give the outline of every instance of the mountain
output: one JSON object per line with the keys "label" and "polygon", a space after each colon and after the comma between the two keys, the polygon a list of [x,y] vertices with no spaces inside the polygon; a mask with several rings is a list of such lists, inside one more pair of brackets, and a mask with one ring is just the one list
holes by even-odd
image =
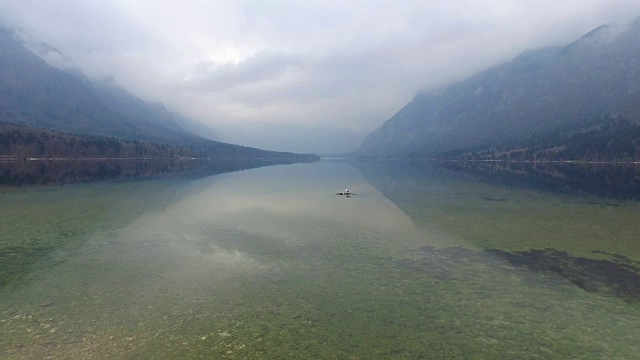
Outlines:
{"label": "mountain", "polygon": [[[111,78],[92,82],[74,66],[73,61],[51,46],[29,38],[18,30],[0,28],[0,126],[0,136],[13,132],[6,124],[93,137],[95,141],[124,145],[136,140],[138,147],[153,147],[165,143],[164,150],[176,155],[202,157],[249,158],[259,157],[270,158],[300,158],[298,154],[268,151],[209,140],[193,134],[180,125],[192,123],[187,119],[166,109],[163,105],[146,102],[123,89]],[[15,151],[24,151],[19,143],[6,143],[1,150],[4,155],[15,155]],[[41,155],[51,151],[39,145],[38,151]],[[302,158],[316,158],[302,155]],[[91,156],[101,156],[92,152]],[[48,142],[42,141],[45,147]]]}
{"label": "mountain", "polygon": [[149,103],[144,101],[123,89],[111,77],[100,81],[95,81],[91,82],[89,89],[108,109],[120,115],[132,124],[144,130],[145,136],[153,138],[161,138],[178,139],[183,138],[185,135],[192,136],[194,135],[181,127],[178,123],[179,115],[170,112],[162,104],[156,103]]}
{"label": "mountain", "polygon": [[0,30],[0,89],[7,89],[0,94],[0,121],[22,124],[35,127],[85,134],[113,136],[134,139],[164,139],[179,140],[193,135],[179,126],[176,121],[177,115],[171,113],[160,104],[149,104],[118,86],[113,78],[108,78],[98,81],[91,81],[78,70],[72,60],[51,46],[33,39],[18,30]]}
{"label": "mountain", "polygon": [[86,134],[106,135],[130,138],[143,135],[141,130],[127,121],[120,115],[104,106],[81,80],[70,73],[51,66],[25,46],[16,38],[11,30],[0,29],[0,122],[8,122],[41,128]]}
{"label": "mountain", "polygon": [[568,135],[593,130],[609,120],[622,118],[635,127],[640,120],[640,20],[625,27],[606,25],[595,29],[568,46],[544,48],[525,52],[506,64],[500,65],[438,91],[418,93],[412,101],[368,136],[354,153],[359,156],[380,157],[437,157],[447,153],[463,153],[465,149],[490,151],[498,144],[511,143],[515,149],[523,141],[530,141],[542,134],[550,134],[560,128]]}

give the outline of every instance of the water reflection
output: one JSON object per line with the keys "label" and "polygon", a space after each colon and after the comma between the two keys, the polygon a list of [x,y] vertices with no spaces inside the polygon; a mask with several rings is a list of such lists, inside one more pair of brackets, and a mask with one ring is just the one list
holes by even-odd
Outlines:
{"label": "water reflection", "polygon": [[[5,162],[0,164],[0,288],[22,279],[45,259],[55,256],[58,260],[64,258],[63,254],[74,250],[86,242],[86,237],[93,232],[122,227],[147,212],[165,208],[182,197],[190,195],[184,193],[187,180],[207,177],[213,175],[278,164],[286,161],[237,160],[195,161],[151,161],[51,161]],[[83,183],[83,185],[54,187],[40,187],[36,185],[63,185],[72,183]],[[22,186],[32,186],[24,192],[15,189]],[[131,181],[141,179],[150,180],[145,182]]]}
{"label": "water reflection", "polygon": [[[56,187],[35,187],[0,193],[0,236],[18,245],[55,246],[24,278],[0,289],[0,351],[5,358],[399,358],[490,358],[632,358],[638,354],[637,333],[640,322],[633,284],[637,279],[637,212],[626,206],[593,206],[574,195],[564,196],[475,182],[441,168],[429,169],[380,162],[360,171],[346,163],[320,163],[270,167],[186,181],[161,177],[156,181],[123,181]],[[358,194],[348,200],[334,194],[345,187]],[[59,243],[59,239],[76,239],[71,243]]]}
{"label": "water reflection", "polygon": [[202,177],[223,173],[280,164],[289,164],[298,162],[284,159],[263,160],[259,159],[218,159],[216,160],[71,160],[49,161],[8,161],[0,162],[0,186],[18,187],[32,185],[59,185],[80,182],[114,180],[145,179],[172,176],[177,176],[193,178]]}
{"label": "water reflection", "polygon": [[448,273],[455,264],[464,266],[482,263],[499,267],[506,263],[514,267],[526,269],[526,274],[555,274],[563,281],[568,281],[583,290],[611,294],[633,303],[640,301],[638,289],[640,282],[640,251],[638,218],[640,211],[635,201],[640,195],[639,170],[633,166],[616,166],[573,164],[462,163],[388,162],[360,162],[355,164],[367,180],[419,224],[444,239],[438,247],[424,247],[423,258],[416,263],[408,256],[407,264],[412,263],[430,273]]}
{"label": "water reflection", "polygon": [[[571,163],[479,162],[442,162],[433,165],[452,171],[452,175],[469,177],[475,181],[481,181],[492,185],[525,188],[554,192],[577,194],[586,194],[623,200],[640,200],[640,166],[632,164],[605,164]],[[415,162],[410,166],[425,167],[424,163]]]}

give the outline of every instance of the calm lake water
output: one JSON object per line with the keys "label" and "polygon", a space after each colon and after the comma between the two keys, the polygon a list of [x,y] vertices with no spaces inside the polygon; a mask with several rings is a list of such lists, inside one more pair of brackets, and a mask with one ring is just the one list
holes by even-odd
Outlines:
{"label": "calm lake water", "polygon": [[[87,178],[63,169],[35,168],[23,173],[50,174],[49,186],[0,186],[0,357],[4,359],[141,359],[212,358],[256,359],[637,359],[640,352],[640,172],[634,166],[429,163],[323,161],[311,164],[279,165],[226,173],[257,166],[253,164],[214,166],[194,174],[187,165],[140,166],[143,176],[131,175],[130,165],[117,165],[120,170],[92,170],[103,181],[58,185]],[[15,179],[16,169],[4,172],[6,185],[26,184]],[[333,195],[347,187],[357,194],[350,198]]]}

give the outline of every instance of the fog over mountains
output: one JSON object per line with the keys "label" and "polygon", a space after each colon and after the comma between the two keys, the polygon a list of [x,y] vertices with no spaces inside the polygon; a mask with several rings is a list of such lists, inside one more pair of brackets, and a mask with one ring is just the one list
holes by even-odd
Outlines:
{"label": "fog over mountains", "polygon": [[36,42],[24,42],[17,32],[11,29],[0,29],[0,116],[0,121],[40,128],[83,134],[113,136],[124,138],[157,140],[162,139],[179,140],[192,135],[177,125],[175,116],[159,105],[148,104],[109,81],[93,82],[72,67],[72,60],[45,44]]}
{"label": "fog over mountains", "polygon": [[566,138],[597,129],[612,118],[621,119],[631,127],[640,121],[640,21],[636,21],[627,26],[604,25],[595,29],[568,46],[544,48],[525,52],[508,63],[491,68],[468,79],[434,92],[418,93],[413,100],[376,130],[366,137],[363,143],[353,154],[360,156],[379,157],[431,157],[474,150],[494,151],[508,143],[511,148],[517,148],[519,144],[530,143],[543,134],[549,134],[561,129]]}
{"label": "fog over mountains", "polygon": [[326,125],[267,124],[258,123],[256,124],[239,124],[228,127],[221,126],[216,128],[216,139],[231,143],[249,145],[255,147],[277,151],[291,151],[301,153],[312,153],[322,155],[341,155],[351,151],[361,143],[361,136],[347,129]]}
{"label": "fog over mountains", "polygon": [[[352,155],[367,157],[412,157],[518,159],[615,159],[635,160],[640,158],[640,93],[640,20],[626,25],[602,25],[568,45],[542,48],[525,52],[510,61],[438,90],[419,92],[413,100],[367,137]],[[0,29],[0,122],[74,133],[150,141],[177,142],[198,140],[204,145],[209,139],[279,151],[312,152],[322,154],[346,153],[358,145],[358,135],[339,126],[294,124],[259,122],[221,126],[215,129],[171,111],[161,104],[143,100],[127,91],[111,76],[90,79],[78,70],[71,59],[54,48],[12,28]]]}
{"label": "fog over mountains", "polygon": [[[70,144],[84,140],[54,134],[34,132],[33,128],[94,137],[89,140],[103,145],[109,142],[119,150],[116,154],[91,151],[91,156],[123,156],[122,148],[134,141],[145,141],[145,145],[138,145],[138,156],[150,155],[149,149],[163,145],[161,155],[238,158],[258,157],[273,158],[296,158],[297,155],[286,152],[272,152],[210,140],[211,131],[200,127],[197,123],[170,111],[161,104],[144,101],[122,88],[111,77],[92,81],[75,68],[71,59],[48,45],[29,38],[18,30],[0,27],[0,130],[3,134],[3,155],[14,156],[18,153],[30,156],[35,155],[62,154],[63,147],[72,156],[80,156],[83,152]],[[49,141],[52,136],[61,140],[60,144]],[[94,138],[95,136],[111,138],[107,139]],[[14,124],[25,128],[15,128]]]}
{"label": "fog over mountains", "polygon": [[72,59],[45,43],[41,42],[18,29],[0,28],[0,88],[7,89],[0,94],[0,122],[7,122],[42,128],[76,133],[148,140],[179,140],[191,137],[195,134],[203,138],[276,151],[306,153],[335,154],[349,152],[359,144],[361,137],[345,129],[328,126],[312,126],[258,123],[225,127],[214,129],[194,119],[190,119],[168,109],[162,104],[142,100],[121,87],[113,75],[91,80],[77,69]]}

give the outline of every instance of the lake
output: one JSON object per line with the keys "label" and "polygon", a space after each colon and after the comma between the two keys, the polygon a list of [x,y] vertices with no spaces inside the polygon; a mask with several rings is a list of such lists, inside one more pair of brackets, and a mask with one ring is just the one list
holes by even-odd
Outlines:
{"label": "lake", "polygon": [[[316,163],[264,166],[273,164],[140,164],[82,165],[91,170],[67,170],[68,165],[51,163],[31,165],[0,164],[0,248],[0,356],[4,359],[138,359],[142,358],[317,359],[637,359],[640,349],[638,338],[640,322],[640,170],[634,165],[544,164],[322,161]],[[334,194],[347,188],[356,194],[350,198]]]}

